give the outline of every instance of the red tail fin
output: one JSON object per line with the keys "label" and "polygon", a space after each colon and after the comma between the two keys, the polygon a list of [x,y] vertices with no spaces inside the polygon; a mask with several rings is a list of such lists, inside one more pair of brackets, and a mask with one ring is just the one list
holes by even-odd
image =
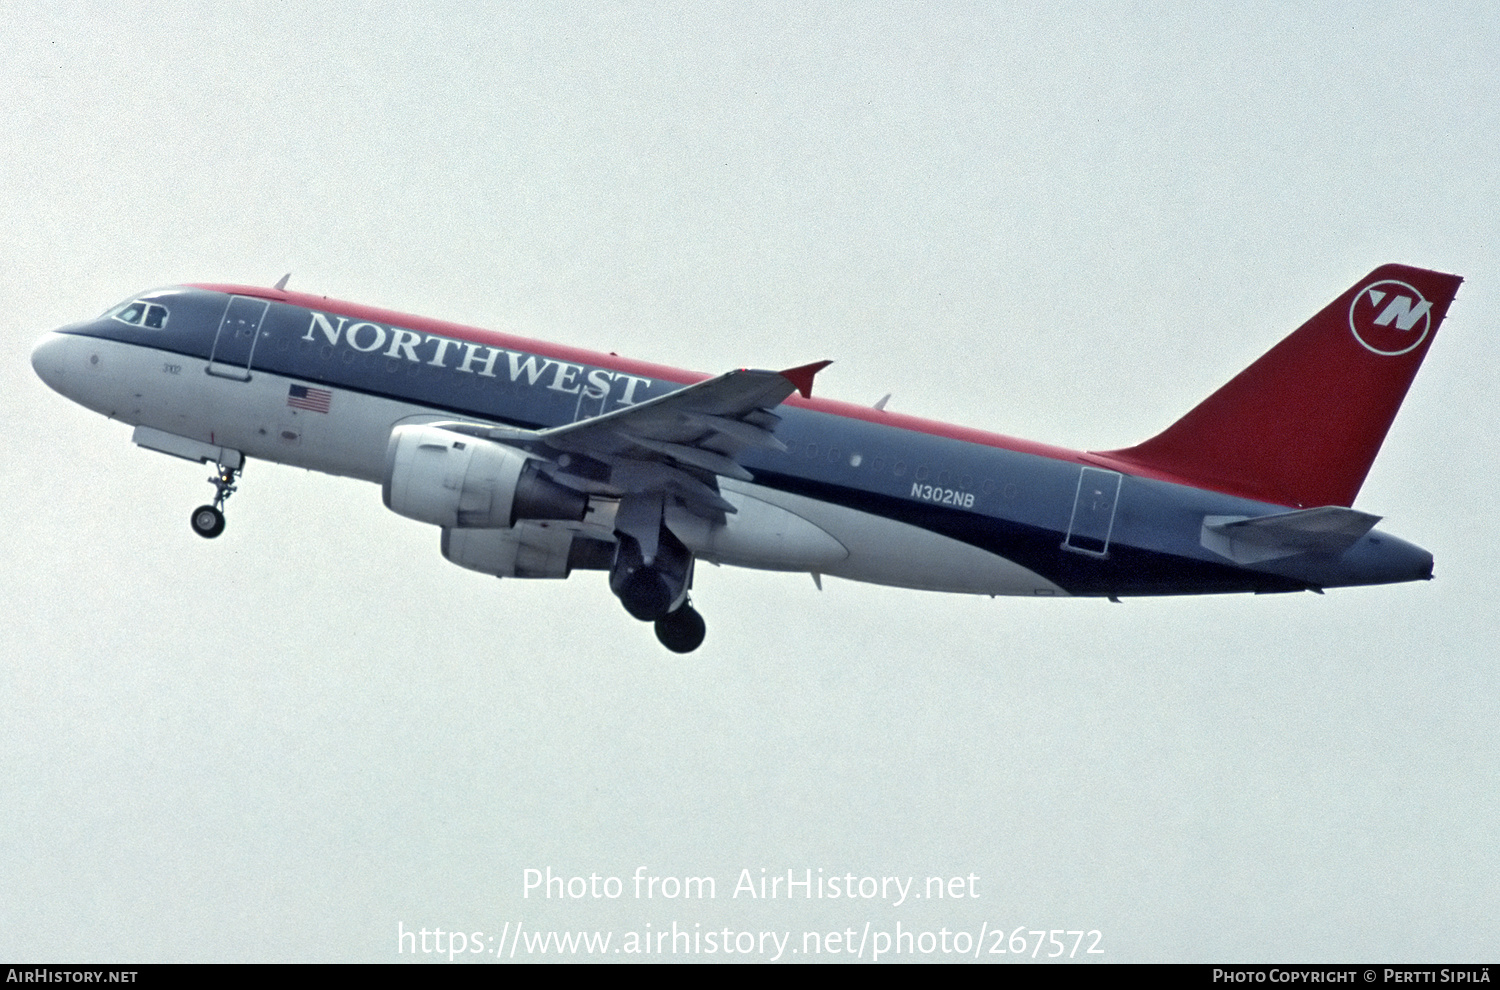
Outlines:
{"label": "red tail fin", "polygon": [[1288,506],[1351,506],[1461,281],[1461,277],[1399,265],[1384,265],[1363,279],[1161,434],[1137,446],[1104,455],[1124,464],[1201,487]]}

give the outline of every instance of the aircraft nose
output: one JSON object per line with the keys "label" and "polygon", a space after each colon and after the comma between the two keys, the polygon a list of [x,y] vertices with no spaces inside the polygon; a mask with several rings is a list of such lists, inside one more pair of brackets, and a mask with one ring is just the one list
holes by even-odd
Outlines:
{"label": "aircraft nose", "polygon": [[66,358],[70,343],[68,336],[54,332],[49,332],[39,339],[32,350],[31,362],[36,373],[47,385],[56,391],[63,392],[62,383],[66,376]]}

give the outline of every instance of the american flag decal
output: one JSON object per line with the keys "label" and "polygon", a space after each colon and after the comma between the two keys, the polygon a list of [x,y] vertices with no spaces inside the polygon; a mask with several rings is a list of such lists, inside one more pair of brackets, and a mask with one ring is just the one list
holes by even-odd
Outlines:
{"label": "american flag decal", "polygon": [[329,411],[332,395],[331,391],[293,384],[289,388],[287,400],[287,405],[291,407],[325,414]]}

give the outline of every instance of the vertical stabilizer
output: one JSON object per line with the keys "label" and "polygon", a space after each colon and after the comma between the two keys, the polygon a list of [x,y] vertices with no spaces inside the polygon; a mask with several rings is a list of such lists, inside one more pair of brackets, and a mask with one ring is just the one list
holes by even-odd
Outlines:
{"label": "vertical stabilizer", "polygon": [[1299,507],[1352,504],[1462,279],[1456,276],[1391,263],[1376,269],[1162,433],[1136,446],[1102,455],[1115,461],[1193,485],[1273,503]]}

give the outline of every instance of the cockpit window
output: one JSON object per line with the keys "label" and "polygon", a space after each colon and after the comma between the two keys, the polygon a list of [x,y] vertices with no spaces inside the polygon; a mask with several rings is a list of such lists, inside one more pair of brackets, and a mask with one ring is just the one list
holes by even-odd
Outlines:
{"label": "cockpit window", "polygon": [[121,305],[108,313],[108,316],[125,324],[153,329],[164,329],[169,313],[163,305],[136,300]]}

